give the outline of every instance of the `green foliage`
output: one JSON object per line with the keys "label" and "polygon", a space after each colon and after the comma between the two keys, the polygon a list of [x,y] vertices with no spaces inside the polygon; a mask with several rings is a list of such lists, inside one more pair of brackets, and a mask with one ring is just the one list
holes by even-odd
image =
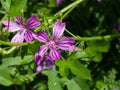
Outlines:
{"label": "green foliage", "polygon": [[[120,27],[118,27],[120,23],[120,10],[119,12],[120,4],[120,0],[102,0],[101,3],[96,0],[64,0],[59,6],[56,2],[56,0],[0,0],[1,5],[0,6],[0,90],[119,90],[120,88],[120,67],[119,69],[120,63],[120,43],[117,38],[120,37],[119,31]],[[32,15],[36,15],[40,21],[41,25],[35,29],[30,29],[32,32],[37,33],[42,30],[46,31],[51,38],[52,33],[53,25],[58,19],[62,22],[66,22],[66,29],[64,35],[71,37],[76,40],[75,46],[77,47],[78,51],[75,52],[71,51],[61,51],[61,59],[54,62],[54,66],[53,70],[44,70],[39,74],[35,71],[37,66],[34,60],[34,56],[39,47],[43,46],[39,41],[35,40],[29,43],[24,43],[20,46],[16,48],[15,44],[10,42],[13,37],[17,32],[10,32],[4,28],[2,21],[5,20],[10,19],[14,21],[14,16],[21,16],[26,20]]]}
{"label": "green foliage", "polygon": [[88,79],[90,80],[91,78],[90,73],[88,69],[86,69],[86,67],[79,62],[78,61],[70,60],[62,60],[60,61],[56,61],[56,65],[59,66],[59,67],[60,71],[59,69],[61,75],[64,77],[65,77],[69,74],[68,73],[69,68],[73,74],[76,74],[74,75],[81,77],[79,78]]}
{"label": "green foliage", "polygon": [[110,46],[110,42],[108,41],[90,41],[86,44],[89,46],[85,49],[85,51],[89,56],[93,58],[94,61],[98,62],[102,60],[102,53],[108,52]]}
{"label": "green foliage", "polygon": [[27,0],[19,0],[21,1],[16,0],[12,0],[11,3],[9,11],[9,15],[12,16],[23,16],[24,7],[26,6]]}
{"label": "green foliage", "polygon": [[60,82],[60,80],[57,75],[59,73],[55,70],[50,71],[52,70],[46,70],[45,72],[44,70],[44,75],[45,73],[48,77],[48,86],[49,90],[57,90],[55,89],[59,90],[63,90],[62,85]]}
{"label": "green foliage", "polygon": [[1,3],[4,9],[8,12],[9,12],[9,9],[11,4],[11,0],[1,0]]}

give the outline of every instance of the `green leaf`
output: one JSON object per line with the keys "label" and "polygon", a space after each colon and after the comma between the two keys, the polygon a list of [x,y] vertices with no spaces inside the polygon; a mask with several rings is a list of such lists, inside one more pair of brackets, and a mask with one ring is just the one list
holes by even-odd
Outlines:
{"label": "green leaf", "polygon": [[59,73],[55,70],[46,70],[42,72],[48,76],[48,84],[49,90],[63,90],[62,85],[60,81],[60,80],[57,75]]}
{"label": "green leaf", "polygon": [[[69,74],[68,73],[69,68],[73,74],[76,74],[74,75],[81,77],[79,78],[88,79],[90,80],[91,78],[89,70],[83,65],[78,61],[73,61],[75,60],[71,61],[73,60],[62,60],[60,61],[56,61],[56,65],[60,67],[59,68],[60,74],[64,77],[65,77]],[[66,73],[66,71],[67,71],[67,72]]]}
{"label": "green leaf", "polygon": [[83,90],[89,90],[89,87],[87,83],[87,80],[79,78],[80,77],[75,77],[74,80],[75,81],[78,86],[79,84],[79,87]]}
{"label": "green leaf", "polygon": [[22,59],[21,60],[21,56],[11,57],[3,58],[2,61],[2,65],[0,65],[0,69],[3,68],[5,68],[9,66],[16,65],[21,65],[30,63],[33,59],[33,56],[32,55],[28,55],[26,56]]}
{"label": "green leaf", "polygon": [[1,0],[2,7],[7,11],[9,11],[9,9],[11,4],[11,0]]}
{"label": "green leaf", "polygon": [[0,84],[5,86],[9,86],[13,84],[12,77],[11,79],[10,74],[8,70],[9,69],[0,69]]}
{"label": "green leaf", "polygon": [[91,78],[89,70],[83,65],[79,62],[77,61],[70,61],[69,60],[68,65],[70,69],[73,73],[74,74],[80,77],[81,78],[85,79],[89,79],[90,81]]}
{"label": "green leaf", "polygon": [[22,11],[24,8],[27,2],[27,0],[12,0],[11,3],[10,9],[9,12],[10,16],[22,16]]}
{"label": "green leaf", "polygon": [[67,84],[68,90],[82,90],[79,86],[75,81],[74,79],[70,80],[65,84]]}
{"label": "green leaf", "polygon": [[69,73],[69,69],[67,61],[63,60],[58,61],[58,60],[54,63],[59,67],[59,71],[62,76],[63,77],[67,77],[68,73]]}
{"label": "green leaf", "polygon": [[108,51],[110,46],[109,42],[110,43],[109,41],[90,41],[87,43],[88,47],[84,50],[90,57],[92,57],[94,61],[98,62],[102,60],[102,53],[104,53]]}
{"label": "green leaf", "polygon": [[89,87],[87,83],[87,80],[79,78],[80,77],[76,77],[71,79],[66,78],[62,78],[61,81],[63,84],[67,86],[68,90],[89,90]]}
{"label": "green leaf", "polygon": [[81,51],[77,51],[79,52],[74,52],[73,54],[68,57],[68,59],[76,59],[88,57],[89,56],[85,53],[87,52]]}

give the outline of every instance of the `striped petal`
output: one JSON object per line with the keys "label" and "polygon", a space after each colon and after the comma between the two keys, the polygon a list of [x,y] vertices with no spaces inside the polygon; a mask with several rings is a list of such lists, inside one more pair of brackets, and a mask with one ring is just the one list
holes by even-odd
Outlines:
{"label": "striped petal", "polygon": [[43,59],[45,53],[47,52],[48,48],[47,46],[43,46],[40,48],[39,49],[36,53],[34,57],[35,61],[37,64],[38,66],[40,64]]}
{"label": "striped petal", "polygon": [[66,36],[65,38],[61,38],[63,39],[57,41],[56,44],[57,47],[63,50],[74,50],[76,48],[72,47],[75,45],[73,45],[75,42],[75,40],[69,37],[67,38]]}
{"label": "striped petal", "polygon": [[32,29],[38,27],[40,24],[40,22],[38,21],[36,16],[32,16],[27,20],[26,27]]}
{"label": "striped petal", "polygon": [[41,42],[49,42],[50,40],[46,32],[42,31],[37,34],[33,34],[33,37]]}
{"label": "striped petal", "polygon": [[69,37],[65,37],[57,41],[58,44],[74,44],[75,42],[75,40],[73,38]]}
{"label": "striped petal", "polygon": [[21,17],[15,17],[16,22],[17,22],[22,25],[23,25],[23,18]]}
{"label": "striped petal", "polygon": [[2,23],[4,24],[6,29],[8,29],[9,32],[14,32],[20,30],[21,28],[18,24],[8,20],[4,20]]}
{"label": "striped petal", "polygon": [[54,48],[51,48],[50,51],[49,55],[52,61],[53,60],[59,60],[60,58],[60,51]]}
{"label": "striped petal", "polygon": [[26,42],[31,42],[33,39],[33,34],[31,33],[34,33],[29,30],[26,30],[25,37]]}
{"label": "striped petal", "polygon": [[24,40],[24,32],[19,32],[12,38],[11,42],[14,43],[22,43]]}
{"label": "striped petal", "polygon": [[66,25],[65,23],[60,23],[62,22],[58,21],[54,24],[53,30],[52,34],[53,32],[53,40],[54,40],[62,36],[65,29]]}

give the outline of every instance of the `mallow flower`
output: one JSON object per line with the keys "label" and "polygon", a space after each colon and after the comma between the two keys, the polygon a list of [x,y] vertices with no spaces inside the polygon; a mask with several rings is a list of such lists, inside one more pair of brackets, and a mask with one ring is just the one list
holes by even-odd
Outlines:
{"label": "mallow flower", "polygon": [[59,21],[55,22],[55,23],[53,27],[52,33],[53,37],[50,39],[46,32],[44,31],[39,32],[38,34],[34,34],[34,38],[40,41],[43,45],[39,48],[34,57],[35,61],[36,63],[37,61],[37,65],[39,65],[43,59],[43,58],[46,54],[49,55],[52,61],[57,60],[59,60],[61,56],[60,51],[61,50],[76,50],[75,46],[73,45],[75,42],[75,40],[73,38],[69,37],[67,37],[63,36],[63,35],[66,25],[65,23],[60,23],[62,22]]}
{"label": "mallow flower", "polygon": [[51,69],[52,71],[53,67],[53,63],[54,64],[51,60],[49,56],[45,56],[39,65],[37,65],[36,72],[39,73],[43,70],[46,69]]}
{"label": "mallow flower", "polygon": [[6,26],[3,28],[8,29],[9,32],[14,32],[18,31],[16,35],[12,38],[11,42],[14,43],[22,43],[24,40],[24,38],[26,42],[31,42],[33,39],[33,34],[32,36],[33,32],[29,29],[33,29],[39,26],[40,24],[40,22],[38,21],[36,16],[31,16],[27,21],[25,25],[22,17],[15,17],[15,21],[17,22],[9,21],[10,20],[5,20],[4,19],[3,24]]}

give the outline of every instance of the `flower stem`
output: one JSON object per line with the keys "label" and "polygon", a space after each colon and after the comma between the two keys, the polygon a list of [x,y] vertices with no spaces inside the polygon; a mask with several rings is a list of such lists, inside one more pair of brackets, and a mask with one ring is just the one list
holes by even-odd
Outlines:
{"label": "flower stem", "polygon": [[111,35],[100,36],[90,37],[78,37],[80,36],[74,37],[75,40],[86,41],[99,40],[110,39],[120,37],[120,34],[113,34]]}
{"label": "flower stem", "polygon": [[[76,36],[67,30],[66,30],[71,36],[72,34],[72,36],[75,40],[86,41],[99,40],[110,39],[120,37],[120,34],[115,34],[102,36],[88,37],[84,37]],[[26,43],[14,43],[2,41],[0,39],[0,44],[12,46],[25,46],[31,44],[33,44],[37,41],[33,41],[28,43],[24,42]]]}
{"label": "flower stem", "polygon": [[0,48],[0,54],[5,55],[7,55],[14,51],[14,50],[18,47],[14,46],[12,47],[8,50],[7,50]]}
{"label": "flower stem", "polygon": [[55,15],[62,14],[72,8],[75,8],[78,4],[82,2],[84,0],[76,0],[76,1],[72,3],[58,12],[59,13],[55,13],[57,14]]}
{"label": "flower stem", "polygon": [[76,36],[66,29],[65,30],[66,32],[72,36],[72,37],[77,38]]}
{"label": "flower stem", "polygon": [[33,41],[28,43],[27,42],[23,43],[13,43],[0,40],[0,44],[12,46],[23,46],[31,44],[33,44],[37,41]]}

